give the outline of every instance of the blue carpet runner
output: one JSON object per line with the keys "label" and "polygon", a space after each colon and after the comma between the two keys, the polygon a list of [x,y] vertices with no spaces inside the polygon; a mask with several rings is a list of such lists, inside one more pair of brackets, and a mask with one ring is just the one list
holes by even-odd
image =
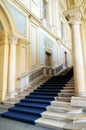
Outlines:
{"label": "blue carpet runner", "polygon": [[46,111],[46,107],[50,105],[51,103],[51,101],[53,101],[55,96],[58,96],[58,92],[59,94],[61,90],[70,79],[73,75],[73,69],[70,70],[64,75],[55,76],[50,79],[35,90],[31,93],[29,95],[25,96],[25,98],[20,100],[20,102],[16,103],[13,107],[9,108],[7,112],[2,113],[1,116],[7,118],[12,119],[17,121],[21,121],[26,123],[35,124],[35,120],[41,117],[41,113],[45,111]]}

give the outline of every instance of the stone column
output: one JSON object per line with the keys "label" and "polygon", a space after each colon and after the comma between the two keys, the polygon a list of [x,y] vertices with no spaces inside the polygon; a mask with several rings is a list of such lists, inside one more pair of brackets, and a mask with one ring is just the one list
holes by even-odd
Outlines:
{"label": "stone column", "polygon": [[71,25],[73,41],[73,54],[72,52],[73,56],[74,72],[75,87],[76,93],[77,96],[73,96],[71,99],[71,105],[74,106],[86,107],[86,88],[85,84],[86,86],[85,79],[85,73],[83,57],[82,50],[82,45],[80,31],[80,27],[81,21],[83,14],[82,16],[82,12],[80,8],[78,8],[70,10],[65,13],[64,13],[66,17],[69,22],[70,26]]}
{"label": "stone column", "polygon": [[10,50],[9,59],[9,71],[8,84],[8,92],[9,98],[10,98],[14,97],[17,93],[15,91],[15,86],[16,78],[15,80],[16,76],[16,46],[18,38],[16,36],[12,35],[9,37]]}
{"label": "stone column", "polygon": [[67,12],[68,16],[67,14],[69,23],[71,25],[72,31],[73,47],[73,52],[74,72],[75,85],[76,95],[79,96],[86,96],[86,91],[85,80],[84,65],[83,59],[82,48],[81,38],[80,31],[80,26],[81,22],[82,14],[80,9],[74,9],[72,10]]}
{"label": "stone column", "polygon": [[78,95],[80,95],[84,96],[86,92],[85,81],[84,65],[83,63],[82,48],[80,34],[80,23],[78,22],[77,24],[73,24],[72,26],[73,38],[73,45],[74,59],[73,57],[74,61],[74,65],[75,77],[76,88],[77,86],[76,90],[77,89],[76,91]]}

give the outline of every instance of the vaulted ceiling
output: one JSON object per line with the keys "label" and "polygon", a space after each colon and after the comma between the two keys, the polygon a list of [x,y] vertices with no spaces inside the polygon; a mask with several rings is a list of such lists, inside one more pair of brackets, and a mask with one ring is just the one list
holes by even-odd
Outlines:
{"label": "vaulted ceiling", "polygon": [[84,1],[85,3],[86,0],[65,0],[67,1],[67,5],[68,9],[70,9],[76,7],[81,6]]}
{"label": "vaulted ceiling", "polygon": [[82,11],[84,17],[86,20],[86,0],[66,0],[67,4],[67,7],[69,11],[70,9],[80,7]]}

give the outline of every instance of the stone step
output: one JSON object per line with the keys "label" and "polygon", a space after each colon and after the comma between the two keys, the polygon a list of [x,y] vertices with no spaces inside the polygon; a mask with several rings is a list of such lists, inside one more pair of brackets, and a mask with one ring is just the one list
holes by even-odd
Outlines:
{"label": "stone step", "polygon": [[72,85],[72,83],[68,83],[64,85],[69,86],[74,86],[74,82]]}
{"label": "stone step", "polygon": [[73,78],[72,76],[70,80],[74,80],[74,76]]}
{"label": "stone step", "polygon": [[[8,105],[4,104],[0,104],[0,114],[7,111],[9,107]],[[10,105],[10,107],[11,107],[11,106]]]}
{"label": "stone step", "polygon": [[54,130],[60,129],[58,130],[63,130],[63,128],[66,123],[66,121],[59,121],[51,119],[40,118],[35,121],[36,123],[36,125],[38,125],[50,128]]}
{"label": "stone step", "polygon": [[73,121],[73,118],[71,118],[70,114],[69,117],[67,113],[63,113],[55,112],[47,111],[42,113],[42,118],[53,119],[57,121],[67,121],[68,122]]}
{"label": "stone step", "polygon": [[78,123],[66,123],[64,126],[64,130],[86,130],[86,123],[82,122]]}
{"label": "stone step", "polygon": [[74,87],[74,84],[65,84],[65,87]]}
{"label": "stone step", "polygon": [[36,124],[42,126],[47,127],[54,130],[86,130],[86,123],[82,122],[78,123],[69,122],[63,121],[58,121],[51,119],[39,118],[41,119],[37,119],[36,122]]}
{"label": "stone step", "polygon": [[69,90],[74,90],[74,87],[72,87],[66,86],[68,87],[64,87],[63,90],[69,89],[67,90],[71,89]]}
{"label": "stone step", "polygon": [[[73,87],[64,87],[63,90],[70,90],[68,91],[72,90],[75,91],[75,88]],[[74,92],[73,91],[73,93],[74,93]]]}
{"label": "stone step", "polygon": [[5,105],[10,107],[14,105],[14,104],[18,102],[27,95],[29,95],[29,92],[27,91],[25,91],[21,93],[14,98],[8,99],[10,100],[5,100],[4,103]]}
{"label": "stone step", "polygon": [[72,78],[68,81],[70,82],[74,82],[74,78]]}
{"label": "stone step", "polygon": [[25,98],[26,95],[21,94],[16,97],[21,99],[24,98]]}
{"label": "stone step", "polygon": [[69,81],[66,83],[73,84],[74,84],[74,81]]}
{"label": "stone step", "polygon": [[77,117],[74,118],[73,123],[77,123],[84,122],[86,123],[86,113],[82,113],[80,116],[78,113]]}
{"label": "stone step", "polygon": [[59,106],[56,104],[52,105],[51,105],[47,107],[47,111],[55,112],[59,112],[71,114],[75,114],[82,113],[83,109],[81,108],[75,107],[77,108],[73,107],[64,105],[66,106],[63,106],[59,105]]}
{"label": "stone step", "polygon": [[9,107],[13,106],[16,102],[17,101],[11,101],[7,100],[9,101],[4,101],[4,104]]}
{"label": "stone step", "polygon": [[75,84],[73,82],[69,82],[66,84],[73,85]]}
{"label": "stone step", "polygon": [[74,96],[74,93],[59,93],[58,96],[60,96],[65,97],[63,96],[67,97]]}
{"label": "stone step", "polygon": [[21,93],[15,98],[20,97],[26,97],[24,96],[28,95],[30,94],[27,92],[22,92],[24,93]]}
{"label": "stone step", "polygon": [[65,93],[69,92],[67,93],[74,93],[75,91],[76,90],[65,89],[67,90],[63,89],[60,91]]}
{"label": "stone step", "polygon": [[69,84],[65,84],[65,86],[74,87],[74,84],[73,84],[67,83]]}
{"label": "stone step", "polygon": [[63,113],[59,112],[45,111],[47,112],[43,112],[42,115],[43,118],[52,119],[61,121],[74,122],[72,123],[82,122],[86,122],[86,113],[77,113],[79,114],[75,113]]}
{"label": "stone step", "polygon": [[74,82],[74,79],[71,79],[67,82]]}
{"label": "stone step", "polygon": [[72,81],[68,81],[67,83],[72,84],[74,84],[74,81],[70,80]]}
{"label": "stone step", "polygon": [[66,84],[74,85],[74,82],[67,82]]}
{"label": "stone step", "polygon": [[65,101],[66,102],[70,102],[71,98],[69,95],[69,97],[57,96],[59,97],[55,97],[55,100]]}
{"label": "stone step", "polygon": [[38,87],[32,87],[34,88],[29,88],[23,91],[28,93],[32,92],[34,92],[32,91]]}
{"label": "stone step", "polygon": [[52,119],[58,121],[63,121],[72,122],[78,120],[78,118],[82,115],[76,114],[75,115],[73,114],[64,113],[56,112],[47,111],[42,113],[42,118]]}
{"label": "stone step", "polygon": [[70,103],[69,102],[57,101],[53,101],[52,100],[51,105],[56,106],[70,106]]}

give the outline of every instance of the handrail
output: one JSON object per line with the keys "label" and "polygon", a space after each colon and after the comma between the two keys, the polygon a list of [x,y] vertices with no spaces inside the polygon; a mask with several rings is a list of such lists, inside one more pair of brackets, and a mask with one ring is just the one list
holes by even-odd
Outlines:
{"label": "handrail", "polygon": [[63,66],[63,64],[61,64],[61,65],[53,67],[52,68],[52,69],[56,69],[61,66]]}
{"label": "handrail", "polygon": [[57,73],[59,73],[62,69],[63,71],[63,64],[60,64],[62,65],[55,67],[53,67],[49,66],[51,67],[47,67],[43,68],[45,69],[45,76],[51,76],[49,77],[57,75]]}
{"label": "handrail", "polygon": [[38,68],[37,68],[34,70],[30,70],[30,71],[23,74],[19,77],[18,76],[18,80],[19,80],[24,77],[28,75],[30,76],[31,74],[35,73],[44,68],[43,66]]}
{"label": "handrail", "polygon": [[[40,72],[40,75],[44,73],[44,69],[46,72],[45,72],[46,74],[45,75],[48,75],[51,76],[51,75],[53,76],[56,75],[60,71],[63,69],[63,64],[61,64],[60,66],[52,67],[53,66],[45,67],[45,66],[39,67],[34,70],[32,70],[24,74],[19,77],[18,80],[20,80],[22,78],[26,76],[32,77],[31,76],[35,78],[36,77],[37,77],[36,74],[39,76],[38,72]],[[41,71],[41,72],[40,71]]]}
{"label": "handrail", "polygon": [[41,67],[39,67],[33,70],[31,70],[27,73],[30,75],[37,72],[45,67],[43,66]]}
{"label": "handrail", "polygon": [[29,74],[29,81],[32,81],[42,75],[43,75],[43,67]]}

